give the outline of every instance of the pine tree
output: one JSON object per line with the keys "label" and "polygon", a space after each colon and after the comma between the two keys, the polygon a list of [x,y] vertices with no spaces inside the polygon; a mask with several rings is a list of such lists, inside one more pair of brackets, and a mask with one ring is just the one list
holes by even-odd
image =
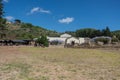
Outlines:
{"label": "pine tree", "polygon": [[106,36],[111,36],[111,33],[109,27],[106,27]]}
{"label": "pine tree", "polygon": [[105,36],[111,36],[111,32],[109,28],[110,27],[105,27],[107,28],[102,30],[102,35]]}

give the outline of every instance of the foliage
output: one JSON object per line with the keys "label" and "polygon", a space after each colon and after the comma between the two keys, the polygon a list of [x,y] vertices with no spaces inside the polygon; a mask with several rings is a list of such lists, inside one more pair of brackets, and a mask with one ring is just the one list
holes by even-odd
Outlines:
{"label": "foliage", "polygon": [[6,19],[0,18],[0,30],[3,30],[6,25]]}
{"label": "foliage", "polygon": [[102,35],[107,36],[111,36],[111,33],[109,27],[105,27],[107,28],[102,30]]}
{"label": "foliage", "polygon": [[38,38],[36,42],[41,46],[43,46],[48,47],[49,45],[49,43],[47,37],[42,35],[40,38]]}
{"label": "foliage", "polygon": [[90,28],[80,29],[76,31],[76,36],[79,37],[87,37],[91,38],[99,36],[109,36],[110,38],[111,34],[109,27],[105,27],[107,28],[102,30],[103,31],[99,30],[98,30]]}
{"label": "foliage", "polygon": [[120,40],[120,30],[116,30],[118,31],[114,31],[110,34],[112,34],[112,36],[114,36]]}
{"label": "foliage", "polygon": [[2,18],[4,13],[3,9],[3,5],[2,0],[0,0],[0,38],[2,39],[6,37],[6,29],[7,31],[6,26],[6,19],[4,19]]}
{"label": "foliage", "polygon": [[95,39],[96,44],[98,42],[103,42],[104,44],[108,44],[110,40],[111,39],[105,38],[99,38]]}
{"label": "foliage", "polygon": [[20,24],[21,22],[21,20],[17,19],[13,20],[15,21],[15,24]]}
{"label": "foliage", "polygon": [[96,36],[96,34],[94,34],[98,31],[97,30],[90,28],[84,28],[86,29],[81,29],[76,31],[76,36],[79,37],[87,37],[92,38]]}
{"label": "foliage", "polygon": [[51,41],[50,44],[53,45],[57,45],[62,44],[62,42],[57,40],[53,40],[55,41]]}
{"label": "foliage", "polygon": [[118,38],[114,37],[112,38],[112,42],[119,42]]}
{"label": "foliage", "polygon": [[0,18],[2,18],[4,13],[3,9],[3,5],[2,0],[0,0]]}

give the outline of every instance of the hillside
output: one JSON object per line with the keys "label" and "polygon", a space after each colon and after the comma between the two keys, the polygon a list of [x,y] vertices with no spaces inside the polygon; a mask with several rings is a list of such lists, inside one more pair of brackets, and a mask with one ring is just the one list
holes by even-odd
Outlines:
{"label": "hillside", "polygon": [[48,30],[44,28],[37,26],[35,26],[29,23],[25,23],[17,24],[13,23],[11,24],[7,24],[7,36],[6,34],[8,40],[9,39],[31,39],[37,37],[41,36],[40,35],[55,36],[59,36],[59,33],[55,31]]}
{"label": "hillside", "polygon": [[[49,30],[39,26],[35,26],[30,23],[8,23],[10,24],[6,24],[7,29],[6,34],[6,38],[9,39],[32,39],[38,37],[42,35],[51,36],[49,37],[54,37],[58,36],[57,37],[64,33],[67,33],[73,36],[75,36],[80,35],[77,37],[88,37],[93,36],[91,37],[98,36],[105,36],[109,34],[105,34],[107,30],[107,28],[102,30],[98,30],[90,28],[81,29],[74,31],[68,31],[61,33],[59,33],[55,31]],[[109,30],[108,33],[109,31],[110,36],[113,36],[111,37],[116,36],[120,41],[120,30],[112,31]]]}

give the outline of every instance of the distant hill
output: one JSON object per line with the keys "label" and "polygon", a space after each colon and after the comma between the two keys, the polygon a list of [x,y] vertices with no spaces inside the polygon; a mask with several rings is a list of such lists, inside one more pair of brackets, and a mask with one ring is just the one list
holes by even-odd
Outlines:
{"label": "distant hill", "polygon": [[[62,34],[67,33],[75,37],[78,36],[76,34],[79,30],[79,34],[82,36],[79,37],[86,35],[84,34],[89,35],[87,34],[91,35],[90,34],[94,36],[95,34],[95,36],[100,35],[104,36],[103,31],[104,33],[104,29],[102,32],[102,30],[88,29],[90,28],[81,29],[74,31],[68,31],[61,33],[59,33],[55,31],[49,30],[39,26],[35,26],[30,23],[10,23],[6,24],[7,26],[7,31],[6,38],[9,39],[32,39],[38,37],[42,35],[44,35],[52,37],[58,37]],[[120,41],[120,30],[115,30],[117,31],[113,31],[109,32],[111,33],[111,36],[116,36]],[[85,32],[81,35],[81,31],[87,31]],[[90,32],[92,31],[90,30],[96,30],[94,31]]]}
{"label": "distant hill", "polygon": [[54,37],[55,36],[60,36],[60,32],[59,34],[58,32],[46,29],[39,26],[35,26],[29,23],[23,23],[17,24],[13,23],[9,23],[8,25],[7,23],[7,37],[5,38],[10,39],[32,39],[36,37],[38,37],[42,35],[50,36]]}

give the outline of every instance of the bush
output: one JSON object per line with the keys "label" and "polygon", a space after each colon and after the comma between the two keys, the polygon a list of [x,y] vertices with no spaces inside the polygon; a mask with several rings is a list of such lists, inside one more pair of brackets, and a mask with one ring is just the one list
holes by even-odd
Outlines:
{"label": "bush", "polygon": [[119,42],[118,38],[112,38],[112,42]]}
{"label": "bush", "polygon": [[99,38],[95,39],[96,44],[98,42],[103,42],[104,44],[108,44],[110,40],[111,39],[105,38]]}
{"label": "bush", "polygon": [[52,45],[58,45],[62,44],[62,42],[57,40],[54,40],[49,43]]}
{"label": "bush", "polygon": [[38,38],[36,42],[41,46],[43,46],[48,47],[49,45],[49,44],[48,40],[46,36],[40,36],[42,37]]}

